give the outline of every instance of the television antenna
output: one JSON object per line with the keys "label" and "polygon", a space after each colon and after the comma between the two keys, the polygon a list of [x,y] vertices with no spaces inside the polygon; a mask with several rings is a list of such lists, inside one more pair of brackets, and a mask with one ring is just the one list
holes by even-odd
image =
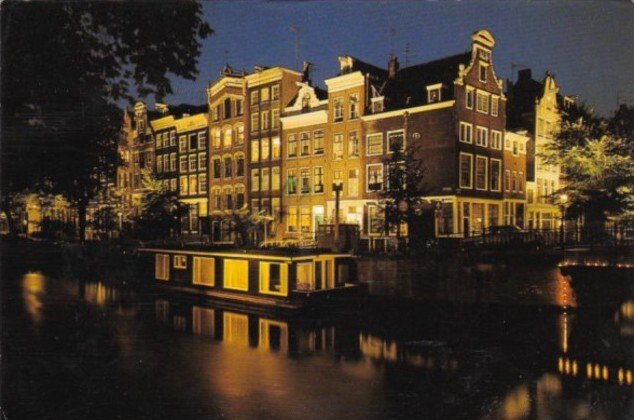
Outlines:
{"label": "television antenna", "polygon": [[295,64],[296,69],[299,69],[299,60],[300,40],[301,28],[294,24],[289,25],[289,30],[295,34],[294,40],[295,58],[296,63]]}

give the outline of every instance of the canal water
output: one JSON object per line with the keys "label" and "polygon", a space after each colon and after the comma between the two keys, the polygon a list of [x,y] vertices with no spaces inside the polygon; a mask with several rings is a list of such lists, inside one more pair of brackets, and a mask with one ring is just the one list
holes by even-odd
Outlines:
{"label": "canal water", "polygon": [[457,264],[446,261],[425,266],[420,263],[391,264],[379,261],[362,263],[360,275],[369,285],[371,297],[361,305],[338,314],[318,313],[297,317],[246,311],[180,295],[161,294],[155,289],[128,286],[132,281],[105,282],[103,273],[84,272],[80,277],[61,268],[57,261],[41,263],[27,257],[20,261],[3,261],[2,326],[2,409],[7,419],[107,419],[280,418],[284,419],[483,418],[617,419],[634,417],[634,296],[622,295],[621,300],[586,306],[578,297],[570,278],[561,274],[556,266],[518,263],[514,265]]}

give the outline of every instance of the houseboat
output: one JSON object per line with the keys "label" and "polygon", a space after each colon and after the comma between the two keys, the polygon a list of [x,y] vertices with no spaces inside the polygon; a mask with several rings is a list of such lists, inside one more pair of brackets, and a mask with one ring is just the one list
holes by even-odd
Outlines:
{"label": "houseboat", "polygon": [[358,296],[364,289],[357,283],[356,266],[353,255],[316,250],[221,250],[142,248],[138,250],[142,260],[143,276],[151,278],[154,284],[176,291],[196,293],[240,305],[259,305],[281,310],[296,310],[319,304],[330,304],[346,302],[354,296]]}

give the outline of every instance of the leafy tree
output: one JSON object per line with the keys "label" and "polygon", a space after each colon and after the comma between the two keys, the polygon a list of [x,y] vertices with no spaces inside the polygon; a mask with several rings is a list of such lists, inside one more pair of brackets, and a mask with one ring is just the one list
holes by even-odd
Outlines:
{"label": "leafy tree", "polygon": [[383,162],[386,169],[385,184],[381,194],[383,201],[383,211],[385,219],[385,227],[386,235],[392,228],[396,230],[397,238],[400,242],[401,232],[401,227],[404,223],[408,225],[413,221],[421,199],[427,192],[423,184],[423,180],[425,171],[419,148],[411,143],[404,147],[403,140],[392,140],[389,146],[391,153]]}
{"label": "leafy tree", "polygon": [[569,198],[571,206],[570,211],[571,215],[584,214],[588,222],[603,221],[608,216],[618,216],[632,210],[634,203],[634,140],[632,136],[632,123],[627,117],[631,118],[631,110],[624,106],[609,120],[598,118],[589,109],[582,105],[569,111],[562,120],[561,128],[545,154],[545,161],[562,166],[565,179],[564,187],[554,194],[559,195],[565,193]]}
{"label": "leafy tree", "polygon": [[211,29],[202,19],[202,6],[195,1],[133,2],[129,1],[43,2],[7,1],[1,5],[2,78],[0,87],[3,97],[2,117],[3,137],[2,160],[2,208],[6,211],[16,193],[48,181],[78,209],[81,239],[85,236],[86,210],[89,202],[105,185],[104,179],[110,178],[117,163],[116,142],[120,114],[118,102],[128,100],[131,104],[136,93],[141,96],[153,95],[159,100],[171,92],[170,74],[193,80],[198,73],[197,60],[201,51],[201,41],[212,33]]}

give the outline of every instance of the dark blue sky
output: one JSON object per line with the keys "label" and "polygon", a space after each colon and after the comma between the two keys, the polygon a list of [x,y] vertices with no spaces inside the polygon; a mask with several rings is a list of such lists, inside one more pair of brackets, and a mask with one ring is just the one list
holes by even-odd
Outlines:
{"label": "dark blue sky", "polygon": [[216,79],[225,60],[237,69],[251,70],[254,65],[296,67],[294,34],[288,27],[294,25],[300,28],[300,59],[315,63],[313,82],[323,86],[323,79],[336,74],[338,66],[337,56],[347,54],[384,67],[389,53],[393,50],[404,67],[406,45],[409,44],[409,63],[414,64],[469,50],[471,33],[482,28],[488,29],[497,40],[493,58],[498,76],[510,78],[512,64],[531,66],[534,77],[541,78],[546,70],[553,71],[565,94],[577,94],[604,115],[616,107],[618,97],[634,105],[634,1],[441,1],[435,1],[236,1],[230,2],[204,1],[205,17],[216,32],[204,42],[204,50],[199,62],[200,74],[196,81],[173,80],[175,94],[167,98],[168,103],[205,103],[205,85]]}

